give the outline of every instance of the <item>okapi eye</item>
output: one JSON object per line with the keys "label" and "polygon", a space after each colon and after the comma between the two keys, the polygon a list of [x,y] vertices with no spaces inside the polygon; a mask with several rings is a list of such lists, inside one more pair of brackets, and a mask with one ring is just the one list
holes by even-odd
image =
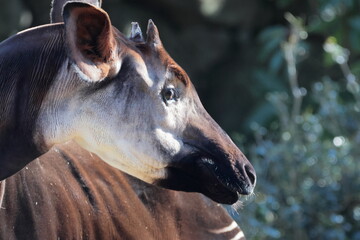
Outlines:
{"label": "okapi eye", "polygon": [[172,101],[176,101],[178,99],[178,95],[177,91],[173,88],[167,88],[163,90],[162,93],[163,100],[166,102]]}

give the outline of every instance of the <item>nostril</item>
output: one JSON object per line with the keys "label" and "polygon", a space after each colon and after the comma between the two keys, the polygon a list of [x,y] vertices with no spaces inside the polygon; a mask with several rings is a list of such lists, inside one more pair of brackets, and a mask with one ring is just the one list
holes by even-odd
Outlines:
{"label": "nostril", "polygon": [[246,165],[245,168],[245,172],[248,178],[249,179],[252,186],[255,186],[256,180],[256,176],[255,171],[252,166]]}

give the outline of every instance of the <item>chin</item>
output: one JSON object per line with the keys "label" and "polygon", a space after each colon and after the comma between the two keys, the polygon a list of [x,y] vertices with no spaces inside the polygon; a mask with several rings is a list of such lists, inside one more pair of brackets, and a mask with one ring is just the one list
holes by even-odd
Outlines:
{"label": "chin", "polygon": [[198,192],[203,194],[214,201],[218,203],[231,205],[235,203],[239,200],[239,196],[242,194],[241,189],[241,183],[234,179],[234,173],[231,168],[224,170],[224,168],[216,165],[214,161],[208,158],[202,157],[194,157],[191,159],[186,159],[185,164],[176,164],[178,165],[165,168],[165,176],[163,179],[159,179],[154,182],[155,185],[165,188],[175,190],[189,192]]}

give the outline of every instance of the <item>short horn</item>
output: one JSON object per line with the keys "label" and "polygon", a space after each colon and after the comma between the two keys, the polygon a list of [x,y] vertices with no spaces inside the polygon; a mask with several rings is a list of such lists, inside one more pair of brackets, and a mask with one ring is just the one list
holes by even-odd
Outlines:
{"label": "short horn", "polygon": [[157,28],[153,21],[151,19],[148,21],[147,34],[147,44],[153,47],[158,47],[162,45],[162,43],[160,39],[159,33]]}
{"label": "short horn", "polygon": [[132,25],[130,39],[136,42],[143,42],[144,40],[141,29],[138,23],[136,22],[132,22],[131,25]]}

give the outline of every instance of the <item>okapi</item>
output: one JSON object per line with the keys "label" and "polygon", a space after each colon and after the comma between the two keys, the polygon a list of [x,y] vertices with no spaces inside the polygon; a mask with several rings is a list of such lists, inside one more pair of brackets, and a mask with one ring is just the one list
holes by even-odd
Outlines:
{"label": "okapi", "polygon": [[[1,122],[0,127],[0,180],[10,177],[38,156],[46,152],[54,145],[72,140],[85,149],[96,154],[108,164],[148,183],[171,189],[192,192],[200,192],[220,203],[232,204],[237,201],[240,194],[248,194],[252,192],[256,182],[255,171],[246,158],[203,108],[194,88],[184,70],[178,66],[166,52],[161,42],[158,31],[153,22],[149,21],[146,42],[143,38],[139,26],[134,23],[130,39],[124,37],[116,28],[112,27],[107,13],[98,7],[86,3],[70,2],[64,6],[64,23],[47,25],[25,31],[14,36],[0,44],[0,93],[2,101],[0,107]],[[5,204],[8,194],[1,185],[0,194],[4,193]],[[70,160],[74,163],[78,160]]]}

